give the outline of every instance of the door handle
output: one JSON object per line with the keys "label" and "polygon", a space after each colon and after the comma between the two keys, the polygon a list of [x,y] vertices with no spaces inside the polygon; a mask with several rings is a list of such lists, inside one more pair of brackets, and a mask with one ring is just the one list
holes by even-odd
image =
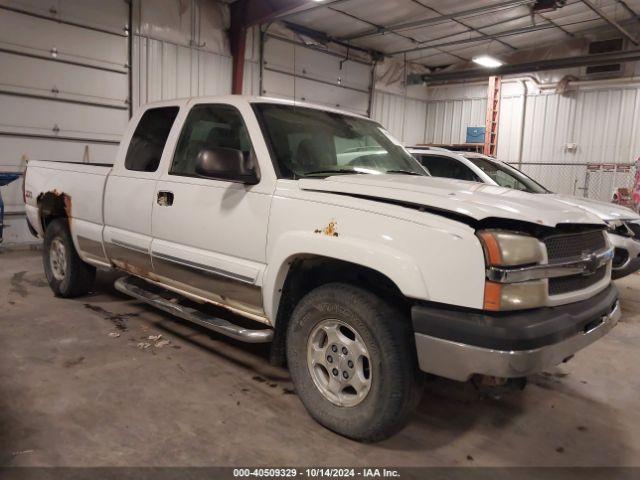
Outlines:
{"label": "door handle", "polygon": [[167,191],[159,191],[157,194],[157,204],[161,206],[170,206],[173,204],[174,196],[173,192]]}

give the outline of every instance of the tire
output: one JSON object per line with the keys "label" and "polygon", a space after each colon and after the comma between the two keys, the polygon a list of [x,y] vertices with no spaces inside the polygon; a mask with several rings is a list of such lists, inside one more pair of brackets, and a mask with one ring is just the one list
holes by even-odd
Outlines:
{"label": "tire", "polygon": [[[304,405],[314,419],[332,431],[355,440],[366,442],[380,441],[393,435],[405,426],[419,401],[421,393],[413,335],[408,318],[396,308],[370,292],[349,284],[331,283],[318,287],[303,297],[296,307],[289,322],[287,334],[287,356],[289,368],[296,391]],[[339,371],[336,377],[334,368]]]}
{"label": "tire", "polygon": [[78,255],[73,243],[69,229],[67,220],[58,218],[50,222],[46,229],[43,250],[43,264],[46,277],[50,287],[56,296],[67,298],[80,296],[89,292],[95,279],[96,269],[82,260]]}

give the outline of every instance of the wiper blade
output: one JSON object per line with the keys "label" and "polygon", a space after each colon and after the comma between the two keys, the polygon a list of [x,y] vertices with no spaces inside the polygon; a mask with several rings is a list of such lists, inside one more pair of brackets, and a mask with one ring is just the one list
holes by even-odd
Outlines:
{"label": "wiper blade", "polygon": [[329,169],[325,170],[321,170],[304,173],[302,176],[316,175],[325,174],[366,174],[366,172],[361,171],[354,169]]}
{"label": "wiper blade", "polygon": [[405,170],[388,170],[384,173],[398,174],[402,174],[418,176],[428,176],[417,172]]}

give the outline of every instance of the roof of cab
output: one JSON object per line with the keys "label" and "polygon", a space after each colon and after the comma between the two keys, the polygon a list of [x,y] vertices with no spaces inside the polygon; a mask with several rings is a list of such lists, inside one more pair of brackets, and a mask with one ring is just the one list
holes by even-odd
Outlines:
{"label": "roof of cab", "polygon": [[244,100],[250,103],[268,103],[308,108],[325,111],[363,119],[370,121],[375,120],[360,114],[324,105],[316,104],[308,102],[301,102],[296,100],[257,96],[245,95],[222,95],[220,96],[198,96],[186,97],[165,101],[154,102],[143,105],[143,108],[174,105],[179,106],[195,103],[218,102],[226,102]]}

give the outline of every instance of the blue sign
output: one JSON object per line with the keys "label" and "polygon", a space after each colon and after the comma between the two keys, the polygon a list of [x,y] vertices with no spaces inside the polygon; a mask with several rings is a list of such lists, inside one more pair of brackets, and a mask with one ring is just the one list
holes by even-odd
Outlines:
{"label": "blue sign", "polygon": [[466,134],[466,143],[485,143],[485,127],[467,127]]}

